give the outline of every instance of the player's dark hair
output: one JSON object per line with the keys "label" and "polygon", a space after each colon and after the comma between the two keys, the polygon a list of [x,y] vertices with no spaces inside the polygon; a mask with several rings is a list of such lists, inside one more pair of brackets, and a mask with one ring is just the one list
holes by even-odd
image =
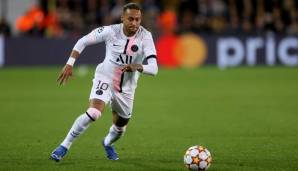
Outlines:
{"label": "player's dark hair", "polygon": [[139,4],[135,3],[127,3],[127,4],[123,6],[123,14],[127,9],[131,9],[140,10],[141,12],[141,8]]}

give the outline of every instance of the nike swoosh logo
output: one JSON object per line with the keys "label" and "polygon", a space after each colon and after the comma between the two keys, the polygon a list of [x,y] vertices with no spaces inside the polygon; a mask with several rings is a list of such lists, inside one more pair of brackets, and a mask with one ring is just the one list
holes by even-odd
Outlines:
{"label": "nike swoosh logo", "polygon": [[113,46],[119,46],[121,45],[113,44]]}

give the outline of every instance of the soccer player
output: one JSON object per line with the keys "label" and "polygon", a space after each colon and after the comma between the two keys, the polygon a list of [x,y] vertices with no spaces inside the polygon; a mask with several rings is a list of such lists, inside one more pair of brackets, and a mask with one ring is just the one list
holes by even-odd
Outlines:
{"label": "soccer player", "polygon": [[[88,128],[90,124],[100,118],[106,104],[111,105],[113,119],[113,123],[102,143],[108,159],[113,160],[119,160],[118,155],[113,144],[123,135],[125,131],[132,114],[134,95],[140,73],[152,75],[156,75],[158,71],[155,48],[151,33],[141,26],[141,9],[139,5],[135,3],[128,3],[123,8],[121,19],[122,23],[108,26],[99,27],[80,39],[75,45],[66,64],[62,70],[57,80],[60,84],[65,84],[72,75],[72,70],[74,63],[86,46],[102,42],[106,44],[106,53],[104,61],[97,66],[94,77],[89,99],[90,103],[89,107],[86,112],[82,114],[77,118],[63,141],[51,154],[51,160],[59,161],[64,157],[74,141],[77,138]],[[147,64],[143,64],[143,60],[147,60]]]}

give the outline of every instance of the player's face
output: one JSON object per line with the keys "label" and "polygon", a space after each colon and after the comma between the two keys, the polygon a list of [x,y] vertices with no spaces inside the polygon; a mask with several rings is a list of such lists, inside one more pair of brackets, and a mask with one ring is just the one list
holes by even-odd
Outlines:
{"label": "player's face", "polygon": [[140,10],[132,9],[127,9],[123,14],[121,18],[122,21],[124,26],[125,32],[129,35],[127,36],[131,36],[135,34],[139,27],[141,22],[141,12]]}

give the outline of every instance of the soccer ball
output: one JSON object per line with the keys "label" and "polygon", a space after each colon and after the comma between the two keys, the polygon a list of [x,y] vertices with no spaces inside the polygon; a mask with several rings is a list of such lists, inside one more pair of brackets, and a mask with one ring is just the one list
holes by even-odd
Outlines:
{"label": "soccer ball", "polygon": [[198,145],[197,145],[189,148],[186,152],[184,156],[184,163],[186,167],[190,170],[197,171],[203,171],[208,169],[209,168],[212,161],[211,153],[205,147]]}

